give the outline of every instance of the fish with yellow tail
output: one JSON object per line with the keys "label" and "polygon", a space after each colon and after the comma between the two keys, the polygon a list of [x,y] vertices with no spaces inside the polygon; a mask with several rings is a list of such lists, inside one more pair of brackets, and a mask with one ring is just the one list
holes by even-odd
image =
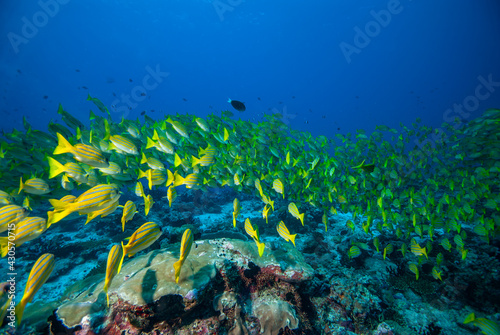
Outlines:
{"label": "fish with yellow tail", "polygon": [[173,264],[173,265],[175,272],[175,282],[178,283],[180,275],[181,268],[185,260],[189,254],[193,243],[194,239],[193,235],[190,229],[186,229],[183,234],[181,242],[180,251],[180,256],[178,261]]}
{"label": "fish with yellow tail", "polygon": [[49,193],[50,191],[49,184],[48,186],[47,182],[42,179],[38,178],[34,178],[27,180],[23,184],[23,180],[21,176],[20,181],[19,194],[22,190],[23,191],[30,194],[41,195]]}
{"label": "fish with yellow tail", "polygon": [[245,221],[245,231],[246,231],[248,235],[250,235],[255,242],[257,246],[260,258],[262,256],[265,248],[265,244],[261,242],[260,241],[260,237],[258,229],[258,227],[252,225],[250,220],[248,217]]}
{"label": "fish with yellow tail", "polygon": [[104,156],[101,151],[91,146],[84,144],[77,144],[74,146],[69,143],[60,133],[57,133],[58,141],[58,145],[52,154],[57,155],[67,153],[71,153],[77,161],[84,163],[93,167],[100,168],[104,168],[109,166],[108,160]]}
{"label": "fish with yellow tail", "polygon": [[233,227],[236,227],[236,220],[239,214],[240,214],[241,206],[239,201],[236,197],[233,202]]}
{"label": "fish with yellow tail", "polygon": [[112,184],[99,184],[86,191],[71,203],[64,202],[56,199],[50,199],[49,201],[55,209],[48,218],[48,225],[58,222],[73,212],[77,212],[81,215],[86,214],[103,209],[119,199],[120,195],[116,185]]}
{"label": "fish with yellow tail", "polygon": [[139,152],[137,148],[133,142],[127,138],[123,136],[119,135],[113,135],[109,137],[109,139],[110,143],[108,149],[112,150],[116,150],[119,153],[133,155],[139,155]]}
{"label": "fish with yellow tail", "polygon": [[482,332],[483,334],[490,335],[500,335],[500,325],[497,323],[489,319],[483,318],[476,318],[474,313],[470,313],[466,318],[463,323],[466,324],[470,323],[471,324],[478,327]]}
{"label": "fish with yellow tail", "polygon": [[124,245],[122,244],[124,256],[127,255],[131,257],[137,253],[149,247],[161,236],[162,232],[161,228],[157,224],[153,222],[146,222],[136,230],[128,240],[128,244]]}
{"label": "fish with yellow tail", "polygon": [[105,282],[103,290],[106,294],[107,300],[107,305],[109,308],[109,297],[108,290],[112,280],[120,271],[122,266],[124,257],[124,253],[123,249],[121,245],[113,245],[108,255],[107,261],[106,272]]}
{"label": "fish with yellow tail", "polygon": [[295,218],[300,220],[302,225],[304,226],[304,213],[299,213],[299,211],[295,203],[291,202],[288,207],[288,210]]}
{"label": "fish with yellow tail", "polygon": [[288,242],[288,241],[292,242],[295,247],[295,239],[297,234],[291,234],[286,226],[283,221],[280,221],[280,222],[277,227],[277,230],[279,234],[284,240]]}
{"label": "fish with yellow tail", "polygon": [[[10,245],[15,244],[15,247],[18,247],[26,242],[33,240],[40,236],[48,227],[45,219],[38,217],[27,217],[15,224],[14,235],[13,241],[11,236]],[[5,257],[9,250],[9,237],[0,237],[0,243],[1,257]]]}
{"label": "fish with yellow tail", "polygon": [[122,226],[122,231],[124,231],[125,223],[133,219],[134,215],[137,213],[137,209],[135,203],[129,200],[126,203],[123,207],[123,212],[121,220]]}
{"label": "fish with yellow tail", "polygon": [[147,216],[154,203],[153,199],[151,195],[148,195],[144,197],[144,203],[145,209],[144,207],[145,212],[145,216]]}
{"label": "fish with yellow tail", "polygon": [[7,205],[0,208],[0,233],[8,230],[11,223],[16,223],[21,220],[25,218],[28,214],[28,210],[22,207],[13,204],[11,205]]}
{"label": "fish with yellow tail", "polygon": [[174,186],[172,185],[170,185],[167,190],[167,198],[169,202],[169,207],[171,207],[173,202],[176,198],[177,196],[177,192]]}
{"label": "fish with yellow tail", "polygon": [[415,239],[412,239],[410,248],[412,253],[416,255],[414,256],[419,256],[423,255],[428,259],[427,253],[426,251],[426,247],[419,247],[421,246],[417,243]]}
{"label": "fish with yellow tail", "polygon": [[30,272],[24,293],[24,294],[20,302],[16,307],[15,310],[17,325],[20,325],[23,317],[24,310],[27,304],[32,301],[33,298],[36,293],[42,286],[46,282],[53,270],[55,265],[54,255],[49,253],[41,255],[35,263]]}

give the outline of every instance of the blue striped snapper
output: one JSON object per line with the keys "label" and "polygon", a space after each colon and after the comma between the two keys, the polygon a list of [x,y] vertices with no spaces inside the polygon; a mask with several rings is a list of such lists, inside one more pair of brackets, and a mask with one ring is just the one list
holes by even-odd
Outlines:
{"label": "blue striped snapper", "polygon": [[133,219],[134,215],[137,213],[137,209],[135,203],[129,200],[126,203],[123,207],[123,212],[121,220],[122,226],[122,231],[124,231],[125,223]]}
{"label": "blue striped snapper", "polygon": [[178,261],[173,264],[173,265],[175,272],[175,281],[177,284],[179,280],[180,272],[181,268],[185,260],[189,254],[193,243],[194,239],[193,235],[190,229],[186,229],[183,234],[181,242],[180,251],[180,256]]}
{"label": "blue striped snapper", "polygon": [[161,236],[162,232],[161,228],[157,224],[153,222],[147,222],[138,228],[129,239],[127,245],[123,245],[123,241],[122,243],[124,254],[130,257],[136,254],[136,253],[145,249],[151,245]]}
{"label": "blue striped snapper", "polygon": [[106,269],[105,283],[103,289],[106,294],[107,300],[107,305],[109,308],[109,298],[108,289],[110,285],[112,280],[120,271],[123,263],[124,253],[122,245],[113,245],[108,255]]}
{"label": "blue striped snapper", "polygon": [[77,161],[87,164],[93,167],[103,167],[103,168],[108,166],[108,160],[104,156],[101,151],[91,146],[84,144],[77,144],[73,146],[59,133],[57,133],[58,141],[58,145],[55,149],[53,153],[55,155],[66,153],[71,153]]}
{"label": "blue striped snapper", "polygon": [[21,191],[32,194],[41,195],[49,193],[50,191],[49,184],[48,186],[47,182],[42,179],[38,178],[34,178],[30,179],[23,183],[22,176],[20,179],[20,183],[19,192],[17,193],[21,193]]}
{"label": "blue striped snapper", "polygon": [[33,298],[36,293],[47,280],[52,272],[54,268],[55,264],[54,255],[49,253],[41,255],[35,263],[30,272],[24,293],[24,294],[20,302],[15,309],[17,320],[18,325],[21,323],[25,307]]}
{"label": "blue striped snapper", "polygon": [[22,207],[15,205],[7,205],[0,208],[0,233],[8,230],[9,223],[15,223],[25,218],[28,214],[28,210]]}
{"label": "blue striped snapper", "polygon": [[[15,224],[14,235],[14,240],[9,241],[16,244],[14,246],[18,247],[26,242],[30,241],[38,237],[48,228],[47,223],[45,219],[40,217],[27,217]],[[0,237],[0,241],[1,257],[5,257],[7,255],[9,248],[9,242],[8,237]]]}
{"label": "blue striped snapper", "polygon": [[84,214],[88,214],[94,211],[97,211],[108,206],[119,199],[120,195],[116,185],[112,184],[100,184],[88,190],[82,194],[71,203],[64,202],[60,200],[54,199],[49,200],[52,205],[55,209],[49,216],[48,224],[52,224],[58,222],[73,212],[77,212],[81,215]]}
{"label": "blue striped snapper", "polygon": [[289,241],[293,243],[294,247],[295,245],[295,238],[297,234],[291,234],[286,226],[283,221],[280,221],[280,222],[277,227],[277,230],[279,234],[285,241]]}

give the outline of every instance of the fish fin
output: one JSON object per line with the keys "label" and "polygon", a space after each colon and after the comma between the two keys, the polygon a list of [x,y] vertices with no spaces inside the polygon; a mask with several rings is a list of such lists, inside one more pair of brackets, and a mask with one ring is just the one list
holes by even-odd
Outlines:
{"label": "fish fin", "polygon": [[49,171],[49,179],[53,178],[62,173],[65,172],[65,166],[53,158],[48,156],[47,155],[47,159],[49,166],[50,170]]}
{"label": "fish fin", "polygon": [[262,257],[265,247],[265,243],[259,242],[260,241],[256,241],[256,243],[258,247],[259,257]]}
{"label": "fish fin", "polygon": [[53,214],[49,215],[48,214],[47,227],[49,227],[54,223],[56,223],[60,221],[73,212],[71,209],[64,209],[66,210],[59,211],[55,210],[57,211],[48,212]]}
{"label": "fish fin", "polygon": [[121,242],[122,252],[122,256],[119,264],[117,270],[116,274],[117,276],[120,272],[122,267],[125,254],[123,243],[124,242]]}
{"label": "fish fin", "polygon": [[125,218],[126,217],[122,217],[121,221],[122,223],[122,231],[124,231],[125,223],[126,223]]}
{"label": "fish fin", "polygon": [[53,153],[55,155],[66,153],[71,153],[74,149],[73,147],[64,136],[59,133],[57,133],[58,141],[58,145],[55,149]]}
{"label": "fish fin", "polygon": [[297,235],[298,234],[292,234],[294,235],[290,235],[290,241],[294,244],[292,245],[296,246],[295,243],[295,239]]}
{"label": "fish fin", "polygon": [[8,252],[8,237],[0,237],[0,242],[1,256],[2,258],[6,256]]}
{"label": "fish fin", "polygon": [[20,178],[20,184],[18,194],[20,194],[24,187],[23,181],[21,176]]}
{"label": "fish fin", "polygon": [[192,156],[192,165],[193,169],[196,165],[200,164],[201,160],[194,156]]}
{"label": "fish fin", "polygon": [[299,217],[303,227],[304,225],[304,217],[305,213],[301,213],[303,214],[299,214]]}
{"label": "fish fin", "polygon": [[175,282],[178,283],[180,274],[180,271],[183,263],[181,259],[178,260],[178,261],[173,264],[173,265],[175,272]]}
{"label": "fish fin", "polygon": [[23,317],[25,306],[26,303],[25,302],[24,304],[22,299],[21,301],[15,308],[16,322],[18,326],[20,325]]}
{"label": "fish fin", "polygon": [[87,219],[85,225],[89,223],[92,220],[99,215],[98,211],[95,211],[87,214]]}
{"label": "fish fin", "polygon": [[147,140],[146,149],[148,149],[156,146],[156,143],[149,137],[147,137]]}

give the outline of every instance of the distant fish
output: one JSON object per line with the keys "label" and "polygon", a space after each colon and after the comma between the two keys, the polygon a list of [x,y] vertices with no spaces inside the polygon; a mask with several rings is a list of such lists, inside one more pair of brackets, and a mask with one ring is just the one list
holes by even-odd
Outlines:
{"label": "distant fish", "polygon": [[228,99],[228,102],[231,103],[232,107],[238,111],[240,112],[244,112],[246,109],[246,107],[243,102],[238,101],[236,100]]}

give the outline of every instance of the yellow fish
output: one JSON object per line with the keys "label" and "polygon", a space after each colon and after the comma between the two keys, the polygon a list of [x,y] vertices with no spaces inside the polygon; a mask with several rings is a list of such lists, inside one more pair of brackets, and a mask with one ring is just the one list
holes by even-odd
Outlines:
{"label": "yellow fish", "polygon": [[120,153],[124,153],[132,155],[139,155],[138,149],[132,141],[120,135],[113,135],[109,137],[109,139],[111,143],[109,147],[109,149],[113,149]]}
{"label": "yellow fish", "polygon": [[236,197],[233,202],[233,227],[236,227],[236,219],[238,216],[240,212],[241,208],[241,206],[238,199]]}
{"label": "yellow fish", "polygon": [[293,202],[289,204],[288,209],[289,211],[295,218],[300,220],[302,225],[304,226],[304,213],[299,213],[299,211],[295,203],[293,203]]}
{"label": "yellow fish", "polygon": [[49,193],[50,191],[49,185],[42,179],[38,178],[34,178],[27,180],[24,184],[21,176],[20,181],[19,193],[22,191],[32,194],[41,195]]}
{"label": "yellow fish", "polygon": [[250,235],[253,238],[257,246],[260,258],[262,256],[265,248],[265,244],[261,242],[260,243],[260,239],[259,235],[258,228],[254,228],[249,218],[248,217],[245,221],[245,230],[249,236]]}
{"label": "yellow fish", "polygon": [[153,199],[151,195],[149,195],[144,197],[145,215],[146,216],[148,215],[150,210],[152,207],[154,203]]}
{"label": "yellow fish", "polygon": [[161,236],[162,232],[161,228],[157,224],[153,222],[147,222],[138,228],[129,239],[127,245],[123,245],[123,241],[122,243],[124,255],[131,257],[136,254],[136,253],[145,249],[151,245]]}
{"label": "yellow fish", "polygon": [[24,218],[28,215],[28,210],[22,207],[15,205],[7,205],[0,208],[0,233],[9,230],[9,224],[18,222]]}
{"label": "yellow fish", "polygon": [[126,203],[123,207],[123,212],[121,220],[122,226],[122,231],[124,231],[125,223],[133,219],[134,215],[137,213],[136,206],[133,202],[129,200]]}
{"label": "yellow fish", "polygon": [[277,227],[277,230],[279,234],[285,241],[289,241],[293,243],[294,247],[295,245],[295,239],[297,234],[291,234],[286,226],[283,221],[280,221],[280,222]]}
{"label": "yellow fish", "polygon": [[41,255],[35,263],[30,272],[24,293],[24,294],[20,302],[16,307],[15,310],[17,321],[17,325],[20,325],[26,305],[31,302],[33,298],[36,293],[47,280],[52,272],[54,268],[55,264],[54,255],[47,253],[42,255]]}
{"label": "yellow fish", "polygon": [[[27,217],[15,224],[14,235],[14,239],[10,239],[10,244],[15,244],[16,248],[25,243],[34,239],[38,237],[48,228],[46,220],[44,218],[36,217]],[[9,237],[0,237],[0,241],[1,257],[5,257],[7,255],[9,248]]]}
{"label": "yellow fish", "polygon": [[106,294],[107,298],[107,305],[109,308],[109,298],[108,289],[110,285],[112,280],[120,271],[123,263],[124,253],[123,249],[121,245],[113,245],[108,255],[107,261],[106,272],[105,282],[103,290]]}
{"label": "yellow fish", "polygon": [[119,199],[120,195],[115,184],[100,184],[90,189],[82,194],[73,202],[69,203],[54,199],[49,200],[52,205],[56,209],[51,214],[48,220],[49,225],[58,222],[73,212],[79,212],[80,215],[89,213],[103,209]]}
{"label": "yellow fish", "polygon": [[106,167],[109,165],[107,159],[103,155],[101,151],[91,146],[84,144],[77,144],[73,146],[59,133],[57,133],[58,140],[59,142],[53,153],[55,155],[66,153],[71,153],[77,161],[87,164],[93,167]]}
{"label": "yellow fish", "polygon": [[173,264],[173,265],[175,272],[175,281],[177,284],[179,280],[180,272],[181,268],[185,260],[189,254],[194,240],[193,235],[190,229],[186,229],[183,234],[181,242],[180,252],[180,256],[178,261]]}

